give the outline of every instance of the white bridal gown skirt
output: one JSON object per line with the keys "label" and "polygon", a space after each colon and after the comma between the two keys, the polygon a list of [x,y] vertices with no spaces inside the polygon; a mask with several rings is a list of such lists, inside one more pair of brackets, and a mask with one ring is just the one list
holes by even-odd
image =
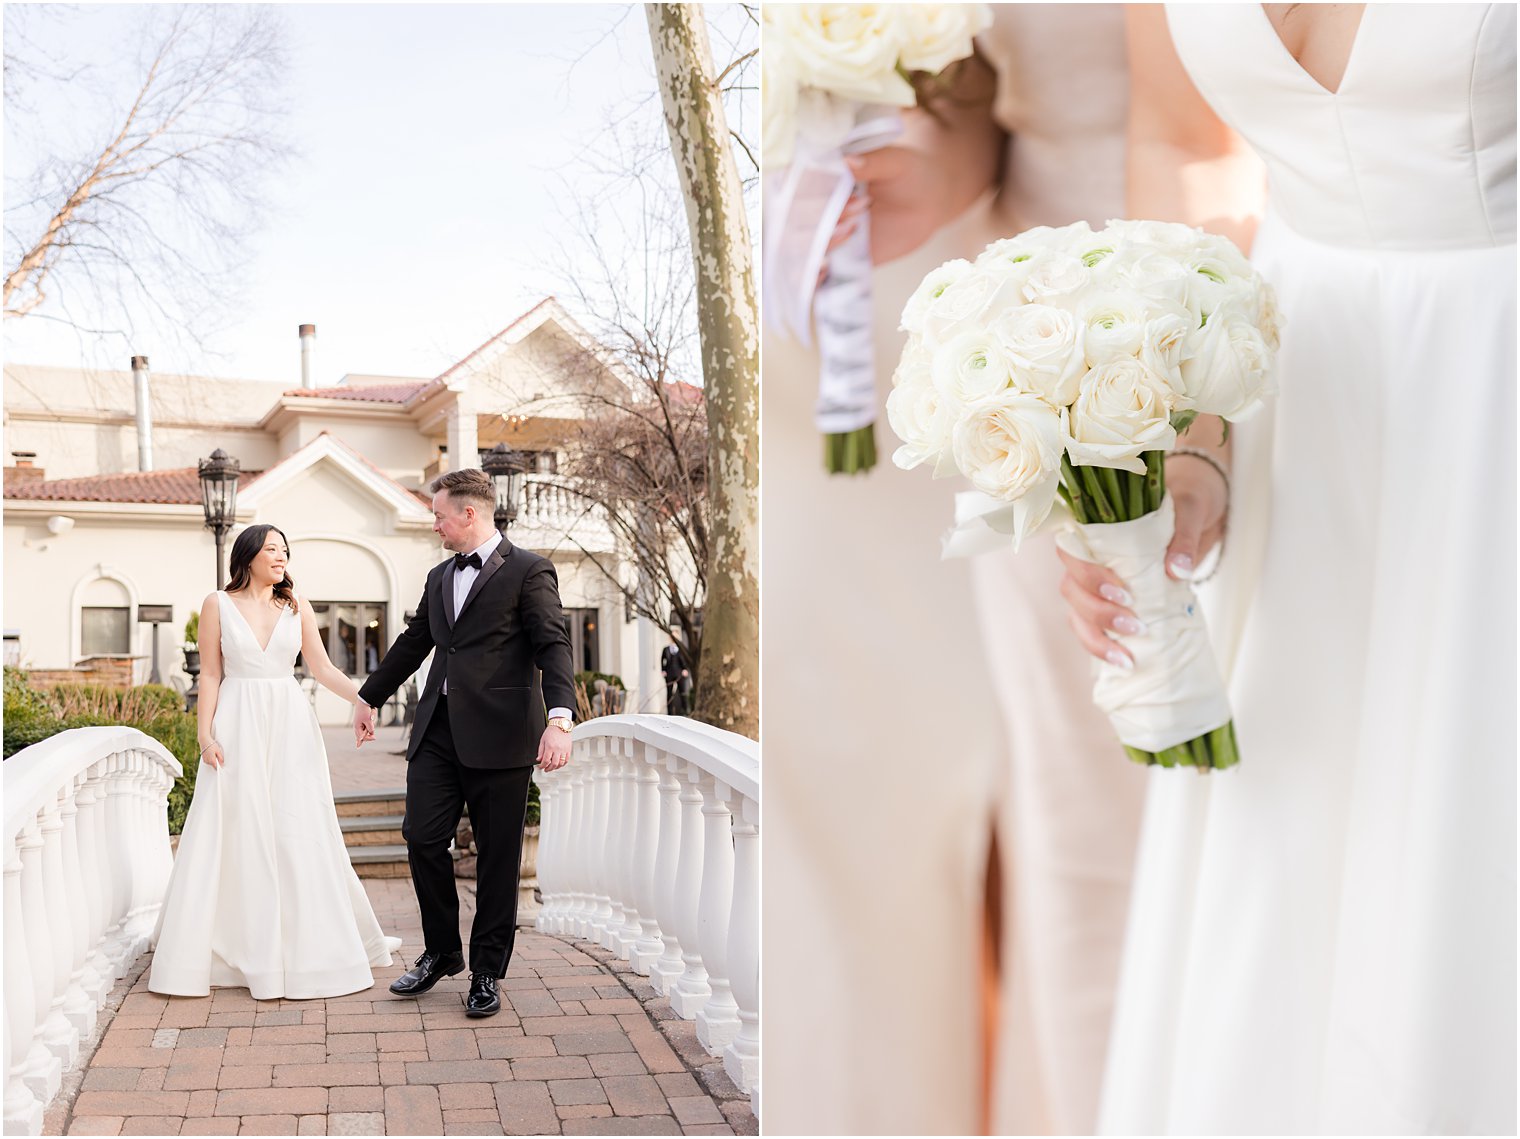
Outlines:
{"label": "white bridal gown skirt", "polygon": [[276,678],[225,677],[219,687],[213,731],[228,761],[221,769],[201,765],[158,926],[149,986],[152,991],[174,995],[205,996],[213,986],[246,986],[255,999],[332,997],[366,989],[374,984],[371,966],[388,966],[401,940],[383,934],[345,848],[334,804],[325,750],[314,711],[296,681],[287,675]]}
{"label": "white bridal gown skirt", "polygon": [[1515,247],[1383,253],[1327,246],[1301,237],[1269,214],[1252,257],[1277,288],[1285,317],[1277,407],[1237,429],[1230,534],[1220,576],[1204,593],[1230,681],[1243,762],[1229,773],[1153,772],[1100,1124],[1107,1133],[1514,1133],[1516,1124],[1515,567]]}

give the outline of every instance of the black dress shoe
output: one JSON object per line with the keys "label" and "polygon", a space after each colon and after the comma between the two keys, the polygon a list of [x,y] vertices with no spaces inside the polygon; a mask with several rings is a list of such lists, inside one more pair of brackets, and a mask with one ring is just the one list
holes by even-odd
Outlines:
{"label": "black dress shoe", "polygon": [[461,950],[443,954],[426,951],[414,961],[414,968],[393,982],[389,988],[393,994],[405,996],[416,996],[427,992],[443,977],[456,975],[464,970],[465,966]]}
{"label": "black dress shoe", "polygon": [[498,979],[494,976],[486,973],[472,973],[470,989],[465,1002],[467,1017],[478,1018],[495,1015],[500,1009],[501,1003],[497,988]]}

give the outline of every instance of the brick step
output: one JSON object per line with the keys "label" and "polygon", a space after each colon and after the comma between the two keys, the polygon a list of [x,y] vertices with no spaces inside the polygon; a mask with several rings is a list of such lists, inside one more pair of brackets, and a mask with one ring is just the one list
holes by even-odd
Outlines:
{"label": "brick step", "polygon": [[405,788],[369,791],[335,792],[334,799],[339,818],[395,816],[403,814],[405,805]]}
{"label": "brick step", "polygon": [[340,817],[340,825],[346,845],[351,848],[381,845],[395,845],[404,843],[402,832],[403,816],[399,814],[373,817]]}
{"label": "brick step", "polygon": [[406,846],[401,844],[355,846],[349,848],[350,860],[359,878],[407,878],[410,874]]}

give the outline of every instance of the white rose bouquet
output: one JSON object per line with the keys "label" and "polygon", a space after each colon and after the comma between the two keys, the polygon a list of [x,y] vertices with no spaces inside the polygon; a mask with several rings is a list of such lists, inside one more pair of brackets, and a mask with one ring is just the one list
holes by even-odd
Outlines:
{"label": "white rose bouquet", "polygon": [[1272,291],[1229,240],[1188,226],[1145,221],[1113,221],[1097,233],[1086,224],[1036,229],[992,244],[973,262],[951,261],[930,273],[906,304],[900,327],[910,335],[887,402],[888,419],[903,443],[893,456],[898,467],[931,464],[936,476],[958,473],[1005,506],[982,519],[1019,541],[1054,517],[1067,525],[1057,540],[1068,552],[1114,569],[1129,585],[1144,632],[1125,638],[1134,667],[1099,663],[1094,699],[1107,712],[1130,756],[1143,763],[1209,769],[1230,767],[1239,760],[1228,701],[1190,586],[1167,577],[1163,560],[1173,527],[1172,503],[1165,495],[1163,459],[1199,413],[1239,422],[1258,410],[1272,390],[1279,322]]}
{"label": "white rose bouquet", "polygon": [[990,8],[981,4],[787,4],[762,7],[762,148],[766,178],[764,312],[782,328],[807,343],[815,323],[822,369],[816,421],[825,438],[825,464],[830,473],[865,471],[874,465],[875,382],[870,327],[870,261],[868,223],[864,217],[852,237],[832,253],[826,248],[855,185],[843,156],[886,145],[901,132],[900,110],[918,101],[913,77],[937,76],[973,53],[973,36],[991,23]]}

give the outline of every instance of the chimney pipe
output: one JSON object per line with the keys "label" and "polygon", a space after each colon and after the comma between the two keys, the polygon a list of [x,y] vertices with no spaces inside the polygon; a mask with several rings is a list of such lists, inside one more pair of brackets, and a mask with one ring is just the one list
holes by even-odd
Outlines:
{"label": "chimney pipe", "polygon": [[137,438],[140,470],[145,472],[153,470],[152,449],[152,431],[149,388],[149,366],[147,356],[132,356],[131,363],[135,389]]}
{"label": "chimney pipe", "polygon": [[299,331],[301,351],[302,389],[311,389],[316,386],[311,374],[311,356],[316,333],[316,328],[314,324],[300,324]]}

